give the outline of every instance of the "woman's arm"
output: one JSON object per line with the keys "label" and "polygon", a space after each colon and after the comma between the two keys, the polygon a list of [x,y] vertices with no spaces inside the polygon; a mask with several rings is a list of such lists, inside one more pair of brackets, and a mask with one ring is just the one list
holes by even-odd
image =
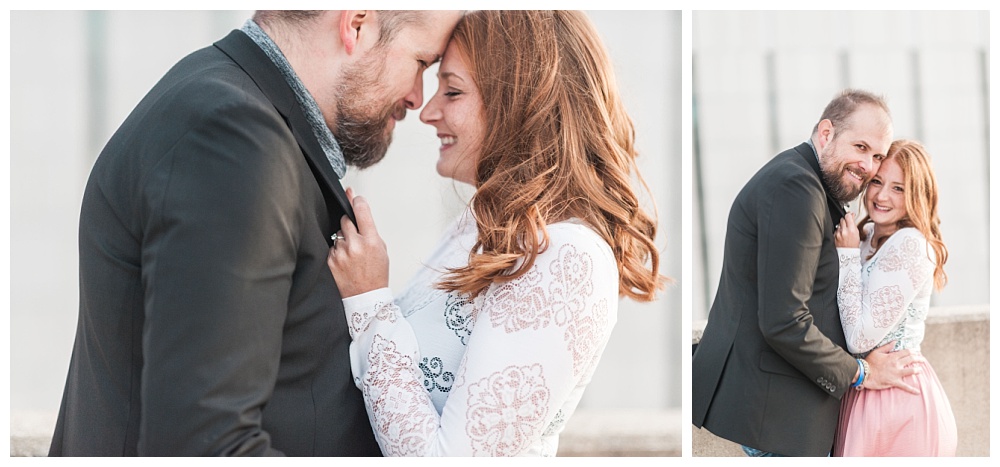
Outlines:
{"label": "woman's arm", "polygon": [[[550,247],[539,255],[531,272],[513,281],[492,286],[473,303],[475,326],[440,417],[430,401],[419,367],[420,355],[415,335],[386,288],[345,300],[352,335],[351,354],[354,379],[362,390],[376,437],[385,455],[413,455],[502,456],[522,454],[543,434],[581,383],[588,381],[616,319],[618,278],[616,264],[606,244],[586,228],[574,225],[550,226]],[[357,209],[360,225],[365,209]]]}

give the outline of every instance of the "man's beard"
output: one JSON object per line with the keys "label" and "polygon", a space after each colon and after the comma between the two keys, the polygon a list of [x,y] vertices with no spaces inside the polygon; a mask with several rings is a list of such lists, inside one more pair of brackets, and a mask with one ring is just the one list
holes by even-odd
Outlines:
{"label": "man's beard", "polygon": [[378,108],[377,98],[385,99],[386,92],[380,81],[385,69],[385,55],[373,55],[370,60],[344,70],[341,77],[342,84],[337,97],[337,115],[336,120],[331,128],[340,146],[347,164],[362,169],[372,166],[383,159],[391,142],[392,136],[388,128],[391,119],[405,115],[406,108],[398,103],[390,103]]}
{"label": "man's beard", "polygon": [[821,152],[820,163],[822,176],[824,181],[829,188],[830,194],[833,198],[842,203],[846,203],[857,198],[870,177],[866,174],[863,181],[857,186],[852,185],[844,179],[845,171],[847,170],[846,166],[842,163],[842,159],[836,156],[836,142],[834,141]]}

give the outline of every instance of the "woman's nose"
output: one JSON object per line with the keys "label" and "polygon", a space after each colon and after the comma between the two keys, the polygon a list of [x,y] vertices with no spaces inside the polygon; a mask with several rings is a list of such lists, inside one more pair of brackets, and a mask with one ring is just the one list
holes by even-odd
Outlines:
{"label": "woman's nose", "polygon": [[438,107],[438,98],[436,95],[429,100],[420,113],[420,120],[427,125],[440,119],[440,111]]}

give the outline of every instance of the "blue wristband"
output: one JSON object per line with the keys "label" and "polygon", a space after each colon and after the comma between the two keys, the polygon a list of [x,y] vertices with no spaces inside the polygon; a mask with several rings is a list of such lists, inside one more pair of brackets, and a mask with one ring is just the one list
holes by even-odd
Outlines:
{"label": "blue wristband", "polygon": [[860,389],[860,388],[863,383],[866,376],[864,366],[861,359],[857,359],[859,370],[859,375],[857,381],[850,386],[856,389]]}

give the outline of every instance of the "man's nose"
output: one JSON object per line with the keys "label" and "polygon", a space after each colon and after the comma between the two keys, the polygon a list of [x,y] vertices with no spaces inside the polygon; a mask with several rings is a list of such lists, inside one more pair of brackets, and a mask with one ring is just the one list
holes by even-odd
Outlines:
{"label": "man's nose", "polygon": [[862,157],[861,161],[859,163],[860,167],[869,175],[873,174],[875,170],[875,162],[874,155],[870,154]]}
{"label": "man's nose", "polygon": [[412,110],[419,109],[423,102],[422,95],[423,91],[422,74],[418,74],[413,87],[408,94],[404,98],[405,107]]}

